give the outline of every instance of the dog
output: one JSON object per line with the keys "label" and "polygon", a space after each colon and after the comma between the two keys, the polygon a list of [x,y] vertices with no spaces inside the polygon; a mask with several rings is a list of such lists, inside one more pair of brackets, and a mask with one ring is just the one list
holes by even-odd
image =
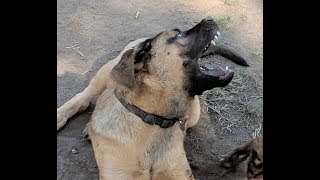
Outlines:
{"label": "dog", "polygon": [[192,172],[188,163],[183,145],[185,130],[193,126],[198,122],[200,115],[200,109],[199,96],[205,91],[217,87],[223,87],[229,84],[235,74],[231,70],[220,68],[211,69],[200,68],[197,61],[200,57],[211,54],[219,54],[242,66],[249,66],[247,62],[239,55],[230,49],[215,45],[214,41],[220,34],[218,25],[209,15],[194,27],[186,31],[175,29],[162,32],[152,38],[142,38],[129,43],[114,60],[110,61],[100,69],[83,92],[79,93],[63,105],[57,109],[57,130],[61,129],[70,117],[86,109],[93,97],[99,96],[88,127],[88,133],[92,143],[95,158],[98,166],[100,179],[153,179],[158,180],[162,179],[175,180],[194,179]]}
{"label": "dog", "polygon": [[263,179],[263,136],[259,136],[236,148],[225,158],[221,161],[220,166],[227,169],[234,168],[242,162],[248,159],[247,164],[247,176],[248,180]]}

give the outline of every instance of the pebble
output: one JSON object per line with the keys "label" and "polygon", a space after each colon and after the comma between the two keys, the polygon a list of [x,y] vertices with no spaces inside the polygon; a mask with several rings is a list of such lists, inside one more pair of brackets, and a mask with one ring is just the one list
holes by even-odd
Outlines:
{"label": "pebble", "polygon": [[77,154],[78,153],[76,149],[72,149],[71,151],[73,154]]}

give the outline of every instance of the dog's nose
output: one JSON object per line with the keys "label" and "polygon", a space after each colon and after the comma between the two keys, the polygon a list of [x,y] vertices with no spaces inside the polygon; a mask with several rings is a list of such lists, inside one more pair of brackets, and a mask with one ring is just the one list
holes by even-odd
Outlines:
{"label": "dog's nose", "polygon": [[207,17],[203,19],[207,22],[212,22],[213,20],[214,19],[210,16],[207,16]]}

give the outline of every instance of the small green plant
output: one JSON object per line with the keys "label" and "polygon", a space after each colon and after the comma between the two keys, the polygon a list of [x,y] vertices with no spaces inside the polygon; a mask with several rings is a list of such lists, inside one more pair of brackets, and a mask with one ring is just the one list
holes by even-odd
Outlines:
{"label": "small green plant", "polygon": [[225,0],[224,3],[224,4],[229,5],[234,5],[236,1],[237,0]]}
{"label": "small green plant", "polygon": [[216,23],[219,25],[217,26],[224,27],[228,24],[232,22],[231,17],[229,16],[227,16],[216,20]]}

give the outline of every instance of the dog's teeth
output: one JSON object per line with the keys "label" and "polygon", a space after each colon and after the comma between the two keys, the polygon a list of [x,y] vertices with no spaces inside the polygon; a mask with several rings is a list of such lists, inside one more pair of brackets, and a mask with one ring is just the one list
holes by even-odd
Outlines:
{"label": "dog's teeth", "polygon": [[214,39],[217,40],[218,38],[217,34],[216,36],[215,34]]}
{"label": "dog's teeth", "polygon": [[226,68],[227,71],[229,69],[227,65]]}
{"label": "dog's teeth", "polygon": [[206,70],[202,67],[200,67],[201,70]]}
{"label": "dog's teeth", "polygon": [[216,45],[213,39],[211,42],[211,44]]}
{"label": "dog's teeth", "polygon": [[218,31],[217,34],[219,36],[222,34]]}

